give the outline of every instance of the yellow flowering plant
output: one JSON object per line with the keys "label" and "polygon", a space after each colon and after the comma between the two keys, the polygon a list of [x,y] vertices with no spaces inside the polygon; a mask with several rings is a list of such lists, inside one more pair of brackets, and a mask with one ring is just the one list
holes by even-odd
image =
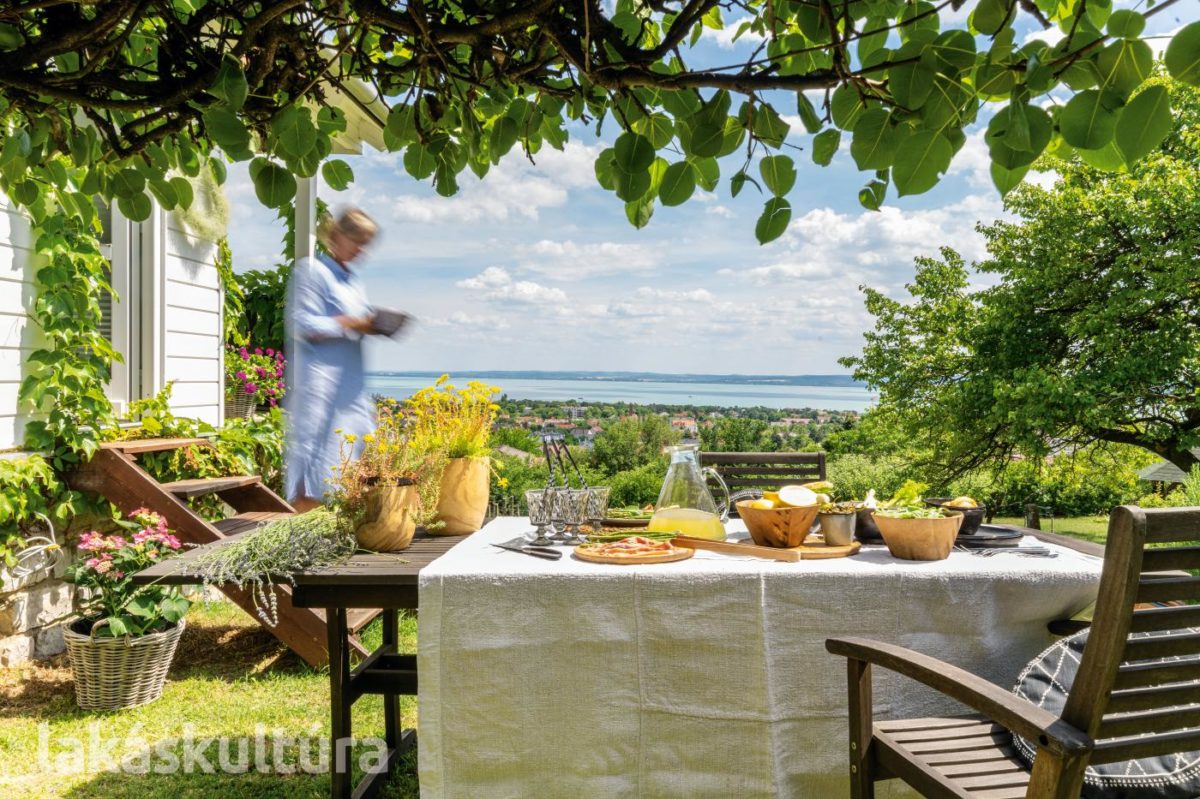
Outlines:
{"label": "yellow flowering plant", "polygon": [[419,498],[418,520],[423,523],[431,518],[437,504],[440,478],[446,457],[445,450],[427,436],[418,435],[408,415],[398,412],[395,405],[384,403],[378,407],[378,422],[375,430],[361,437],[351,434],[344,434],[340,452],[340,463],[333,468],[334,475],[330,480],[333,505],[347,522],[356,524],[365,510],[367,494],[376,486],[416,485]]}
{"label": "yellow flowering plant", "polygon": [[457,389],[449,381],[449,375],[442,375],[433,386],[421,389],[404,402],[405,410],[409,417],[414,437],[444,450],[448,458],[479,457],[489,455],[489,441],[493,423],[500,408],[494,399],[501,389],[473,380],[465,388]]}

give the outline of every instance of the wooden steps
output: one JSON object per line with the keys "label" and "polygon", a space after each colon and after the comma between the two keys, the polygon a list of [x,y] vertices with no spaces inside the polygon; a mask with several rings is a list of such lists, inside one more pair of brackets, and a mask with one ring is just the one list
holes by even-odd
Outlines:
{"label": "wooden steps", "polygon": [[244,475],[210,478],[200,478],[183,480],[160,484],[164,489],[176,496],[182,498],[193,498],[216,494],[232,489],[261,483],[261,477],[254,475]]}
{"label": "wooden steps", "polygon": [[[195,438],[164,438],[111,442],[103,444],[90,461],[67,477],[72,488],[101,494],[126,514],[142,507],[161,514],[180,540],[186,544],[203,545],[252,531],[261,524],[295,514],[295,510],[261,481],[261,477],[249,475],[193,479],[161,484],[137,463],[138,455],[196,446],[212,446],[208,440]],[[277,626],[265,628],[314,667],[327,663],[327,626],[321,610],[294,607],[291,602],[291,586],[277,586],[279,619]],[[214,494],[237,512],[234,516],[214,522],[206,520],[188,506],[185,500]],[[260,624],[250,591],[223,585],[220,589]],[[350,630],[355,634],[379,614],[378,610],[355,610],[348,614]],[[351,635],[351,648],[366,654],[356,637]]]}

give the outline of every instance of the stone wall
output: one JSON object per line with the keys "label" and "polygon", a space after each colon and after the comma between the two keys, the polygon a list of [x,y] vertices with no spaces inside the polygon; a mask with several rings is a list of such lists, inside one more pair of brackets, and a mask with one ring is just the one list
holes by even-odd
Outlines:
{"label": "stone wall", "polygon": [[62,652],[65,647],[61,626],[62,621],[72,614],[74,587],[62,580],[66,565],[65,561],[51,572],[36,573],[22,578],[14,578],[7,569],[0,568],[0,667],[11,667],[32,659],[46,658]]}

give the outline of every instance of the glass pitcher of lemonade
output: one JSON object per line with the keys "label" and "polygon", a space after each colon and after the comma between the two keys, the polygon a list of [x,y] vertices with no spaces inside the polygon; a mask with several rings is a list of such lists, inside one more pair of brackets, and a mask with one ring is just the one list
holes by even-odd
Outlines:
{"label": "glass pitcher of lemonade", "polygon": [[[688,536],[723,541],[726,535],[723,523],[728,513],[729,491],[719,474],[710,467],[702,469],[699,464],[699,448],[696,444],[667,447],[670,464],[652,517],[646,529],[650,532],[677,532]],[[706,484],[706,477],[712,477],[725,494],[720,511]]]}

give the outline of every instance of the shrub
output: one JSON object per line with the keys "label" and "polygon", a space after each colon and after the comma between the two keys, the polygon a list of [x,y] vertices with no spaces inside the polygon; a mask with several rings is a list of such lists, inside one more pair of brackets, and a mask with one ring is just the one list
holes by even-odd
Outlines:
{"label": "shrub", "polygon": [[890,497],[906,480],[918,478],[917,470],[908,459],[900,456],[885,456],[873,457],[865,455],[849,454],[834,457],[827,462],[828,479],[834,484],[834,497],[839,500],[863,499],[871,488],[881,500]]}

